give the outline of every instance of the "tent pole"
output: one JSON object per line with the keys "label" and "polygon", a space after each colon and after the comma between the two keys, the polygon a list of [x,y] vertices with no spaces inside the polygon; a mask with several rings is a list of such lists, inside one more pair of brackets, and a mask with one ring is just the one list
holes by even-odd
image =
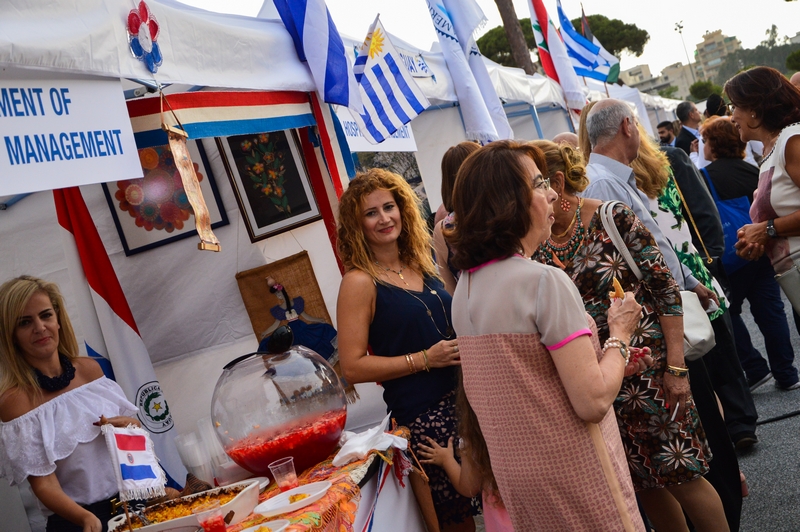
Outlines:
{"label": "tent pole", "polygon": [[535,105],[529,104],[531,115],[534,121],[535,126],[540,139],[545,139],[543,132]]}

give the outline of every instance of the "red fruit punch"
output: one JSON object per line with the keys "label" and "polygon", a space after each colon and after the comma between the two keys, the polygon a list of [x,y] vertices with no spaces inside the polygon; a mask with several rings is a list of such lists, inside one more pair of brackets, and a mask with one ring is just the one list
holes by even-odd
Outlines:
{"label": "red fruit punch", "polygon": [[251,435],[226,449],[227,454],[239,465],[257,475],[272,477],[268,465],[278,459],[288,456],[293,456],[296,472],[300,473],[306,469],[326,459],[337,445],[346,421],[346,410],[327,412],[314,422],[297,427],[273,437]]}

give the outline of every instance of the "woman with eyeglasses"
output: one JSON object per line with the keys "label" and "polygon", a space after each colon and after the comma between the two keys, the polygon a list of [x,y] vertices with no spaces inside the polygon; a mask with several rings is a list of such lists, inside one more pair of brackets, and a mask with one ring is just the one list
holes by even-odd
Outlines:
{"label": "woman with eyeglasses", "polygon": [[477,418],[491,458],[491,469],[515,530],[578,531],[643,531],[612,407],[624,374],[644,368],[647,363],[630,356],[627,348],[642,312],[632,293],[614,302],[602,318],[612,336],[601,350],[594,321],[588,317],[576,287],[560,269],[529,260],[539,245],[550,236],[556,193],[550,189],[544,157],[538,148],[513,141],[497,141],[484,146],[465,160],[457,177],[452,201],[458,224],[445,234],[454,252],[453,264],[462,270],[453,300],[453,321],[459,336],[464,392]]}
{"label": "woman with eyeglasses", "polygon": [[[761,161],[759,183],[750,212],[753,223],[744,226],[738,231],[737,254],[748,260],[756,260],[766,253],[779,277],[795,269],[800,256],[800,90],[778,71],[768,67],[756,67],[738,74],[726,82],[724,91],[730,100],[733,108],[731,120],[737,127],[742,141],[758,140],[764,144],[764,157]],[[800,293],[791,293],[790,299],[800,300]]]}

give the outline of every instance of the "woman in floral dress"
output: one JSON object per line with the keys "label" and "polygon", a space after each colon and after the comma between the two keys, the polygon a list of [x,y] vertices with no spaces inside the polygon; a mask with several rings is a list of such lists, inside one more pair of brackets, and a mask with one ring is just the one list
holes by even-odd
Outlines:
{"label": "woman in floral dress", "polygon": [[544,263],[561,267],[569,275],[580,291],[586,310],[596,321],[600,342],[606,341],[608,331],[605,316],[610,305],[609,292],[613,291],[612,280],[617,277],[624,290],[634,292],[643,308],[643,317],[631,340],[632,347],[650,347],[654,360],[653,366],[639,375],[626,377],[614,405],[634,487],[650,520],[659,531],[687,529],[683,513],[688,514],[697,530],[719,531],[728,530],[721,502],[715,490],[703,477],[707,472],[710,453],[694,402],[689,394],[683,412],[668,403],[675,394],[676,379],[687,379],[685,373],[667,374],[667,344],[682,343],[682,335],[676,337],[673,317],[682,316],[680,292],[651,234],[629,208],[619,204],[613,211],[614,221],[643,276],[641,283],[629,268],[604,229],[598,213],[601,201],[576,197],[588,184],[580,155],[569,147],[556,145],[548,141],[535,141],[535,145],[544,151],[552,187],[561,197],[560,207],[556,207],[553,233],[532,258]]}

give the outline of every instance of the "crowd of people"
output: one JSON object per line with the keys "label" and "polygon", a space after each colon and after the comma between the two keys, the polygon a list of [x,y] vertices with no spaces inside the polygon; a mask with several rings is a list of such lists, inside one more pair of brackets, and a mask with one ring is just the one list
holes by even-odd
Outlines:
{"label": "crowd of people", "polygon": [[[339,292],[340,355],[347,380],[382,382],[388,408],[412,430],[412,449],[426,467],[411,481],[429,530],[473,530],[472,516],[481,505],[487,530],[598,530],[715,531],[738,530],[745,483],[734,451],[755,445],[757,412],[750,392],[774,377],[779,390],[800,388],[779,290],[800,303],[800,275],[794,262],[800,250],[800,91],[775,70],[760,66],[734,76],[724,87],[729,100],[709,98],[704,119],[693,102],[682,103],[677,112],[680,124],[659,123],[660,144],[649,138],[626,103],[608,98],[583,108],[578,134],[564,134],[550,141],[496,141],[483,146],[467,142],[449,148],[442,161],[442,207],[429,236],[410,189],[400,177],[376,168],[356,176],[343,196],[338,229],[340,257],[347,270]],[[701,357],[684,358],[684,304],[689,295],[702,304],[717,343]],[[740,315],[746,298],[767,341],[767,362],[754,347]],[[730,231],[729,201],[743,199],[749,218]]]}
{"label": "crowd of people", "polygon": [[[401,176],[380,168],[358,174],[339,200],[337,252],[345,270],[338,298],[339,358],[347,382],[381,382],[391,416],[411,430],[411,449],[423,465],[409,479],[428,531],[474,531],[474,515],[482,512],[487,532],[515,530],[738,531],[744,482],[734,451],[756,444],[756,412],[750,391],[774,378],[782,391],[800,388],[780,290],[800,309],[800,108],[800,91],[776,70],[760,66],[735,75],[724,87],[728,100],[709,98],[705,121],[691,101],[678,107],[679,130],[670,122],[658,124],[661,146],[649,138],[626,103],[607,98],[582,110],[579,132],[550,140],[462,143],[449,149],[442,160],[442,205],[431,235],[413,190]],[[136,409],[93,360],[82,357],[58,288],[43,280],[23,275],[0,285],[0,474],[18,483],[27,478],[48,516],[47,531],[104,531],[116,487],[100,452],[99,423],[135,424]],[[713,328],[717,344],[701,358],[684,358],[684,313],[689,296],[701,302]],[[740,314],[746,298],[766,342],[767,361],[754,347]],[[726,229],[734,200],[746,223]]]}

